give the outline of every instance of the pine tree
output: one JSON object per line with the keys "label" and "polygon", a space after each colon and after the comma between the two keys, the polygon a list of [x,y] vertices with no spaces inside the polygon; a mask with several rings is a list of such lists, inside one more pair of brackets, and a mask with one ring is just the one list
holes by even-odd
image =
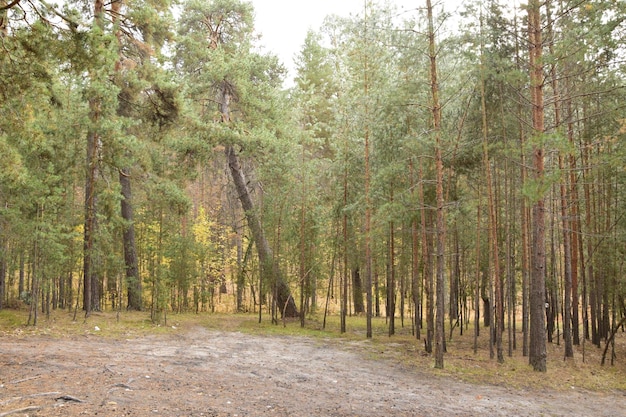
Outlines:
{"label": "pine tree", "polygon": [[251,51],[253,10],[249,3],[227,0],[208,2],[190,1],[184,5],[185,11],[182,15],[180,33],[184,37],[177,47],[177,62],[189,77],[189,85],[197,91],[191,91],[198,99],[217,104],[214,111],[210,111],[204,122],[212,141],[223,145],[228,165],[251,231],[257,251],[263,277],[268,282],[273,282],[277,304],[281,314],[291,317],[298,314],[290,289],[277,264],[252,197],[241,161],[241,150],[248,144],[253,145],[254,134],[249,129],[262,137],[270,132],[264,128],[271,120],[261,121],[260,117],[268,117],[262,112],[272,106],[272,90],[277,88],[278,73],[275,58],[257,54]]}

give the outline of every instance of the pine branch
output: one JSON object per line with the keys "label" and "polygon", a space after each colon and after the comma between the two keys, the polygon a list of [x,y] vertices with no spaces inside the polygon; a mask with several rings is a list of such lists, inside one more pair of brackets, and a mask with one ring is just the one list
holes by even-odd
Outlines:
{"label": "pine branch", "polygon": [[2,6],[0,7],[0,11],[8,10],[9,9],[13,7],[19,3],[20,3],[21,0],[15,0],[10,3],[4,6]]}

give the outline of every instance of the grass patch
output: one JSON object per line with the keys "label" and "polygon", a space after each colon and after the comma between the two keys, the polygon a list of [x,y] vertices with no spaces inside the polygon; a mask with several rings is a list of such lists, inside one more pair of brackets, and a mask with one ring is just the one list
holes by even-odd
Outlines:
{"label": "grass patch", "polygon": [[21,337],[43,335],[54,337],[68,337],[82,335],[95,335],[103,337],[116,338],[164,333],[168,331],[167,327],[153,324],[149,318],[149,314],[145,312],[123,312],[119,314],[115,312],[94,312],[87,317],[79,313],[75,321],[73,312],[58,310],[51,312],[49,316],[39,312],[36,325],[28,325],[29,312],[24,310],[1,310],[0,315],[0,335],[7,337],[14,336]]}

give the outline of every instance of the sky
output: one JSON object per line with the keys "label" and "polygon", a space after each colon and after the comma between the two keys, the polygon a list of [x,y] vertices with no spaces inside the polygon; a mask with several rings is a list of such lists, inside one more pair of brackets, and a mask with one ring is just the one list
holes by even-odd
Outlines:
{"label": "sky", "polygon": [[[343,16],[355,15],[361,12],[364,4],[364,0],[251,0],[256,14],[255,25],[257,30],[262,36],[260,43],[266,50],[274,53],[287,68],[289,72],[287,83],[295,76],[293,62],[295,57],[299,52],[309,29],[318,30],[321,26],[325,17],[332,14]],[[419,7],[425,7],[425,0],[393,0],[399,10],[410,10]],[[443,0],[444,8],[454,7],[462,0]],[[440,2],[433,0],[433,4]]]}

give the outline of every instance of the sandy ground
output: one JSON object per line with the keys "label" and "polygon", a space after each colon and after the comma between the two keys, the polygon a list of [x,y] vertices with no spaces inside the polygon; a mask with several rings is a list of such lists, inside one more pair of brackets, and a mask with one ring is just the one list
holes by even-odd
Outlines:
{"label": "sandy ground", "polygon": [[115,340],[93,336],[79,336],[57,339],[44,336],[0,337],[0,416],[354,416],[626,416],[626,396],[619,394],[602,394],[578,390],[570,392],[522,391],[495,386],[474,385],[428,375],[393,362],[368,359],[355,341],[339,344],[303,338],[255,336],[239,333],[210,331],[200,327],[176,334],[144,337],[136,339]]}

